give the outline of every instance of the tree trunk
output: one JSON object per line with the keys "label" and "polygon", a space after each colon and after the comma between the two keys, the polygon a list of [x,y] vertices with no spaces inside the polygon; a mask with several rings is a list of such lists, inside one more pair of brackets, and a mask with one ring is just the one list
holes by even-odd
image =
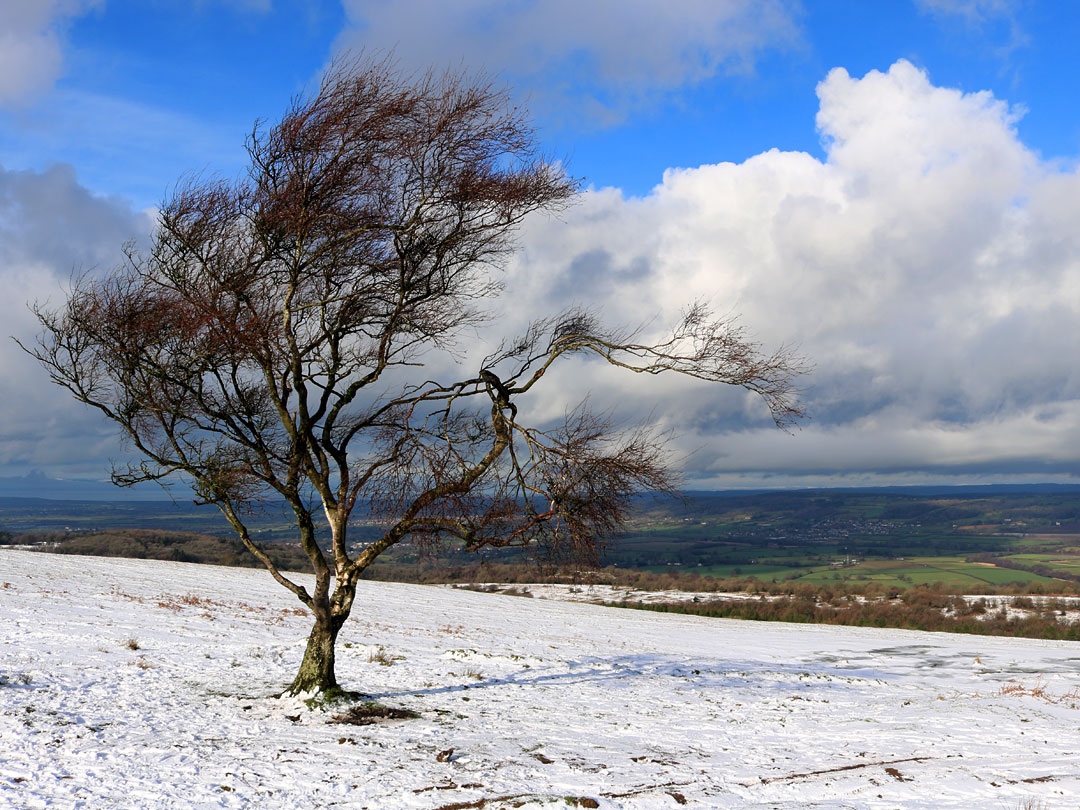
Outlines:
{"label": "tree trunk", "polygon": [[328,615],[326,618],[317,617],[309,638],[300,668],[290,687],[286,690],[286,694],[295,695],[302,693],[320,693],[339,690],[335,674],[335,645],[337,636],[344,619]]}

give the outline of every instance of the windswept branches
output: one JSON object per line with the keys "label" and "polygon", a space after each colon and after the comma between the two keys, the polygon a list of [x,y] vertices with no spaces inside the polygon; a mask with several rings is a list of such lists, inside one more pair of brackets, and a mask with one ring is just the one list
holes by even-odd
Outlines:
{"label": "windswept branches", "polygon": [[[760,345],[748,339],[745,328],[733,317],[714,318],[707,306],[699,302],[687,309],[667,340],[651,345],[628,342],[622,346],[593,342],[589,347],[615,365],[642,373],[655,374],[670,371],[712,382],[741,387],[761,395],[778,427],[788,427],[804,415],[794,383],[807,369],[806,361],[787,347],[781,347],[771,354],[762,353]],[[567,340],[573,344],[574,336],[568,335]]]}
{"label": "windswept branches", "polygon": [[590,412],[584,403],[568,413],[561,425],[548,431],[517,427],[505,474],[506,490],[513,494],[512,519],[503,536],[485,539],[489,544],[532,546],[550,557],[567,557],[596,564],[603,549],[603,543],[623,522],[634,497],[643,493],[673,493],[678,477],[667,462],[663,439],[644,425],[629,431],[616,431],[607,417]]}
{"label": "windswept branches", "polygon": [[[423,367],[435,349],[456,349],[465,327],[484,319],[478,300],[500,292],[498,273],[526,216],[560,209],[573,199],[579,183],[539,152],[532,127],[504,90],[457,73],[402,76],[391,63],[356,60],[335,64],[315,92],[295,99],[279,123],[255,126],[246,144],[250,169],[236,182],[190,176],[162,203],[156,237],[145,252],[128,249],[126,262],[108,274],[77,277],[64,306],[35,309],[43,330],[31,352],[60,386],[116,423],[142,460],[113,472],[118,484],[185,478],[201,501],[218,506],[247,548],[315,614],[315,625],[292,692],[334,688],[333,640],[350,611],[359,574],[380,554],[400,542],[457,542],[468,548],[514,546],[594,558],[640,490],[665,491],[675,486],[660,437],[644,429],[620,432],[582,406],[557,426],[525,424],[529,397],[550,366],[566,354],[590,353],[620,367],[646,374],[672,372],[759,392],[781,426],[800,415],[791,382],[801,368],[789,351],[763,355],[732,320],[713,320],[704,307],[693,306],[668,338],[649,344],[636,333],[606,328],[590,311],[574,310],[538,322],[454,380],[432,380]],[[268,498],[287,504],[316,580],[310,593],[284,576],[248,534],[247,510]],[[358,509],[386,529],[362,549],[348,543],[348,528]]]}
{"label": "windswept branches", "polygon": [[594,313],[578,308],[569,309],[557,316],[533,321],[523,335],[512,341],[505,341],[482,362],[485,368],[505,367],[507,384],[514,394],[527,392],[561,356],[586,352],[598,356],[615,366],[643,374],[675,373],[706,381],[741,387],[761,396],[777,426],[788,428],[804,415],[798,397],[797,378],[808,371],[806,361],[785,346],[770,354],[762,352],[760,345],[749,339],[745,329],[734,317],[714,318],[707,306],[699,302],[689,307],[669,335],[653,343],[640,342],[640,330],[613,329],[602,324]]}
{"label": "windswept branches", "polygon": [[[410,423],[403,422],[385,437],[399,436],[392,455],[387,447],[372,456],[388,462],[367,482],[367,513],[407,532],[419,547],[440,547],[447,542],[461,542],[468,551],[489,547],[522,547],[539,556],[571,558],[591,564],[597,562],[605,540],[621,524],[634,497],[641,492],[672,492],[678,477],[667,463],[662,437],[647,427],[618,432],[607,417],[591,412],[585,403],[569,412],[561,423],[545,430],[517,423],[516,408],[507,398],[501,381],[488,372],[472,390],[492,400],[488,413],[468,406],[438,408]],[[403,410],[398,416],[406,420],[419,412]]]}

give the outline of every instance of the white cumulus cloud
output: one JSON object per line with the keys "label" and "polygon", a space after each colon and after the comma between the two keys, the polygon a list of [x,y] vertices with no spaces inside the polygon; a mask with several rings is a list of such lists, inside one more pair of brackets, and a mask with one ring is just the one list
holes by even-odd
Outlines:
{"label": "white cumulus cloud", "polygon": [[[965,93],[937,86],[907,61],[857,79],[836,68],[820,83],[818,125],[827,150],[824,161],[803,153],[768,151],[744,161],[670,171],[645,198],[626,198],[616,189],[593,190],[563,221],[535,221],[525,233],[523,252],[511,267],[507,312],[522,320],[538,301],[591,303],[618,323],[672,320],[687,301],[704,297],[724,312],[735,311],[766,346],[795,342],[816,366],[804,383],[811,421],[793,437],[763,429],[764,412],[750,397],[677,380],[654,386],[597,370],[587,374],[594,402],[650,413],[680,432],[692,474],[704,483],[729,484],[742,474],[953,471],[1070,473],[1080,462],[1080,375],[1075,367],[1080,344],[1080,178],[1075,167],[1045,164],[1017,138],[1014,110],[988,93]],[[584,376],[566,375],[561,393],[541,406],[552,414],[585,392]]]}
{"label": "white cumulus cloud", "polygon": [[124,242],[146,238],[152,227],[151,215],[133,211],[125,201],[97,196],[81,185],[70,165],[55,165],[42,172],[0,169],[0,279],[5,293],[0,298],[0,320],[4,325],[5,342],[0,353],[0,400],[8,405],[0,432],[0,474],[22,474],[32,467],[102,478],[108,468],[107,459],[120,452],[116,431],[49,381],[45,372],[7,336],[31,345],[39,328],[29,306],[35,302],[56,304],[62,298],[65,285],[75,273],[107,268],[119,261]]}

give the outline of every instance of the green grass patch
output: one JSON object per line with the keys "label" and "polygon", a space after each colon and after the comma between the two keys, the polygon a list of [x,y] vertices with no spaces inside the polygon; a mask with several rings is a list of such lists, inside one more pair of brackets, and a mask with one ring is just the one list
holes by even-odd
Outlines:
{"label": "green grass patch", "polygon": [[939,583],[949,586],[971,588],[980,584],[995,585],[1013,583],[1052,582],[1051,578],[1027,571],[1006,569],[966,562],[962,557],[948,556],[944,557],[924,557],[900,560],[867,560],[848,566],[833,567],[828,570],[816,570],[794,581],[823,585],[839,582],[872,582],[901,589],[917,585],[929,585]]}

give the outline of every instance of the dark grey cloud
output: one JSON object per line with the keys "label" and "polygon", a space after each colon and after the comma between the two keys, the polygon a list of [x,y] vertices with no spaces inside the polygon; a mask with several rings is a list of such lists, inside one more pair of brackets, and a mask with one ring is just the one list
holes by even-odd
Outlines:
{"label": "dark grey cloud", "polygon": [[46,272],[67,276],[75,269],[86,269],[117,261],[124,242],[147,235],[150,223],[148,216],[133,211],[123,198],[97,196],[79,183],[74,167],[67,164],[55,164],[43,171],[0,169],[0,256],[8,268],[34,265]]}
{"label": "dark grey cloud", "polygon": [[123,244],[147,238],[153,224],[151,215],[135,211],[121,199],[98,197],[80,184],[72,167],[57,164],[41,172],[0,169],[0,284],[5,292],[0,298],[0,317],[5,329],[0,347],[0,403],[5,417],[0,429],[0,473],[18,475],[37,467],[62,474],[107,475],[107,459],[122,453],[115,431],[49,381],[42,369],[16,345],[11,336],[29,344],[38,332],[29,304],[62,301],[65,286],[74,273],[107,268],[120,261]]}

